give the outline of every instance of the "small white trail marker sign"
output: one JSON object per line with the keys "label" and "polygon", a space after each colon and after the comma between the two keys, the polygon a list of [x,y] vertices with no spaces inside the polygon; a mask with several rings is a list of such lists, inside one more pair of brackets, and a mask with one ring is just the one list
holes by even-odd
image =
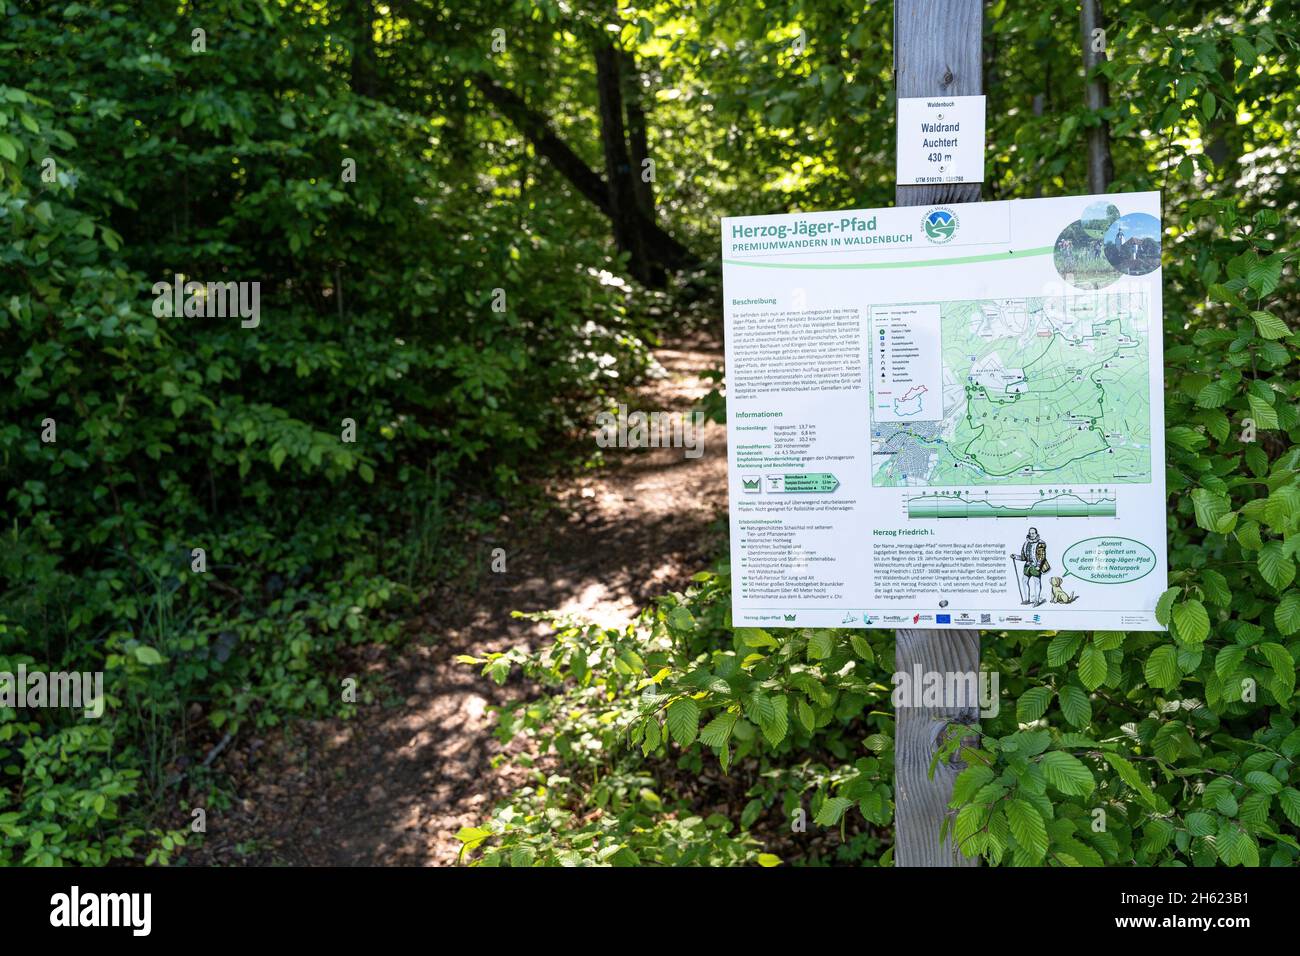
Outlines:
{"label": "small white trail marker sign", "polygon": [[962,96],[900,97],[897,101],[897,156],[896,177],[898,185],[922,185],[983,182],[985,178],[985,152],[986,97],[982,95]]}

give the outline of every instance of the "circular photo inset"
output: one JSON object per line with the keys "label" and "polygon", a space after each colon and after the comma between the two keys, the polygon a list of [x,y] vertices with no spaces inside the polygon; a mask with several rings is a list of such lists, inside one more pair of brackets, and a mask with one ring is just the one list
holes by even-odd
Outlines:
{"label": "circular photo inset", "polygon": [[1054,264],[1057,271],[1068,284],[1080,289],[1099,289],[1109,285],[1119,278],[1119,273],[1112,267],[1103,250],[1103,241],[1101,236],[1091,236],[1082,221],[1077,220],[1065,228],[1059,235],[1054,247]]}
{"label": "circular photo inset", "polygon": [[1120,211],[1114,204],[1105,202],[1096,202],[1088,206],[1080,218],[1080,222],[1085,232],[1092,238],[1101,239],[1112,223],[1120,217]]}
{"label": "circular photo inset", "polygon": [[1126,275],[1142,275],[1152,272],[1160,266],[1160,222],[1150,214],[1132,213],[1117,218],[1106,230],[1103,240],[1106,258],[1115,269]]}

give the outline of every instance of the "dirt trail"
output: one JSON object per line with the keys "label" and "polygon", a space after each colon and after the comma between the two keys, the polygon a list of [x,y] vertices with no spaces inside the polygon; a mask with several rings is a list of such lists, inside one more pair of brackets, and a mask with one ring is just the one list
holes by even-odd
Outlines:
{"label": "dirt trail", "polygon": [[[454,657],[541,643],[548,635],[545,627],[511,617],[511,611],[558,610],[612,626],[626,625],[652,596],[686,585],[690,575],[703,568],[718,542],[713,520],[726,509],[726,430],[710,423],[704,434],[704,455],[688,460],[681,449],[609,450],[610,468],[553,483],[548,491],[559,507],[518,541],[500,540],[508,555],[506,574],[482,574],[477,590],[425,614],[418,626],[422,638],[395,652],[381,647],[365,648],[363,686],[379,681],[389,690],[386,699],[364,706],[354,719],[304,722],[233,753],[224,767],[238,788],[237,805],[208,813],[208,836],[192,862],[213,864],[394,865],[450,865],[460,849],[454,833],[487,818],[493,805],[526,779],[521,771],[491,767],[502,748],[492,734],[494,716],[488,708],[522,696],[518,680],[500,687]],[[641,389],[631,409],[685,411],[711,387],[701,374],[721,364],[720,350],[711,342],[701,341],[655,353],[667,374]]]}

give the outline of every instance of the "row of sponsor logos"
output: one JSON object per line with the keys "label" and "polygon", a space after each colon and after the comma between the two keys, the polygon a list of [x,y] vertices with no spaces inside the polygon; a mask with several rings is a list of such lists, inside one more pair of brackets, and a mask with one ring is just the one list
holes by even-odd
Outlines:
{"label": "row of sponsor logos", "polygon": [[[938,625],[961,626],[973,626],[1027,622],[1042,623],[1042,615],[1037,613],[1028,615],[979,612],[973,614],[966,612],[953,612],[926,614],[917,612],[911,615],[893,613],[889,614],[876,614],[872,612],[861,612],[861,618],[864,624],[883,623],[911,624],[932,623]],[[847,612],[841,623],[846,624],[855,623],[859,616],[859,612]],[[791,617],[786,615],[787,621]]]}
{"label": "row of sponsor logos", "polygon": [[[848,611],[839,623],[843,625],[855,624],[860,617],[864,625],[883,624],[913,625],[928,624],[955,626],[984,626],[996,624],[1023,623],[1043,623],[1043,616],[1037,613],[1027,615],[980,612],[975,613],[961,612],[904,614]],[[764,615],[767,620],[795,623],[798,619],[797,613],[783,613],[779,615]]]}

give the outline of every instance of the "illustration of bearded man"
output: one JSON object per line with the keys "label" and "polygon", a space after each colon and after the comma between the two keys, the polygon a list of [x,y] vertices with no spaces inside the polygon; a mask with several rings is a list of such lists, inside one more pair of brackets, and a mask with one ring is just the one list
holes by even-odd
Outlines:
{"label": "illustration of bearded man", "polygon": [[1023,562],[1022,571],[1024,586],[1021,590],[1022,604],[1038,606],[1045,602],[1042,596],[1042,583],[1044,575],[1052,569],[1047,559],[1047,546],[1045,540],[1041,539],[1036,528],[1030,527],[1019,555],[1013,554],[1010,558]]}

